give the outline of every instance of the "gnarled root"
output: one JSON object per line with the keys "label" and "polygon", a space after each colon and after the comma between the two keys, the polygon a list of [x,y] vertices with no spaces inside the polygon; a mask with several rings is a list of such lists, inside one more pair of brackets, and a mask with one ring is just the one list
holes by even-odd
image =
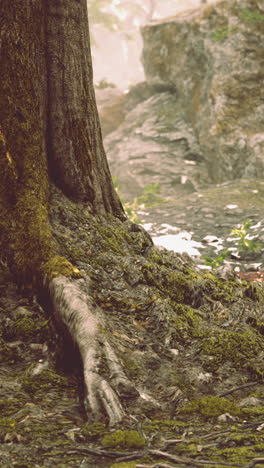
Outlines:
{"label": "gnarled root", "polygon": [[[83,361],[84,380],[87,396],[86,394],[85,405],[88,415],[91,414],[93,418],[98,419],[103,410],[107,413],[109,420],[109,424],[113,425],[121,421],[125,414],[122,406],[118,397],[126,398],[135,397],[138,393],[124,373],[120,363],[113,349],[102,332],[102,321],[98,319],[98,315],[95,308],[91,306],[88,294],[85,289],[86,284],[84,279],[74,279],[62,276],[60,276],[51,280],[49,287],[51,297],[56,317],[66,326],[73,340],[78,346]],[[109,372],[109,377],[107,380],[100,374],[103,363],[105,371],[105,362]]]}

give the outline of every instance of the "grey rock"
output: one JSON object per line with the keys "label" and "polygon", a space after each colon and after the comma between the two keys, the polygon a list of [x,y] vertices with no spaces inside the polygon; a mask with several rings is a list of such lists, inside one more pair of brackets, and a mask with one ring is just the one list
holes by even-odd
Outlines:
{"label": "grey rock", "polygon": [[177,96],[168,92],[164,92],[154,95],[138,105],[128,113],[123,123],[117,130],[106,137],[104,142],[113,175],[117,177],[121,190],[129,199],[141,194],[144,187],[150,183],[159,183],[166,196],[175,194],[175,188],[187,193],[196,190],[201,183],[205,184],[208,177],[203,155],[192,127],[185,119],[180,107]]}
{"label": "grey rock", "polygon": [[264,2],[253,0],[227,0],[184,12],[161,22],[152,23],[141,29],[144,41],[143,60],[146,78],[149,84],[166,83],[176,87],[178,98],[177,105],[181,110],[187,125],[192,128],[199,144],[199,150],[206,162],[211,180],[217,182],[244,177],[264,177],[264,159],[263,155],[264,139],[264,111],[263,90],[264,68]]}

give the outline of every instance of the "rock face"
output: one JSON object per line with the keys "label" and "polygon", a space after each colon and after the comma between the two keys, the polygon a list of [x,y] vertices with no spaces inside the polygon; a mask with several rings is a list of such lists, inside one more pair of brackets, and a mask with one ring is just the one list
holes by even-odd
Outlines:
{"label": "rock face", "polygon": [[128,113],[124,122],[116,132],[110,134],[105,140],[108,158],[111,164],[112,173],[117,177],[122,192],[129,198],[138,195],[147,184],[158,182],[166,195],[175,194],[175,186],[180,187],[185,191],[193,191],[199,182],[206,182],[207,173],[203,156],[191,125],[185,119],[179,107],[179,103],[176,95],[169,92],[155,94],[151,97],[138,105]]}
{"label": "rock face", "polygon": [[161,23],[145,26],[142,31],[144,40],[143,60],[147,81],[151,83],[160,82],[173,84],[178,92],[179,107],[184,114],[186,119],[192,126],[197,137],[208,168],[211,180],[219,182],[233,178],[263,176],[264,170],[264,157],[263,153],[264,143],[264,104],[263,100],[264,60],[264,3],[259,0],[235,0],[233,1],[219,1],[212,5],[184,12]]}
{"label": "rock face", "polygon": [[[120,127],[104,140],[112,171],[119,179],[122,191],[131,196],[137,195],[145,184],[158,181],[167,193],[178,188],[193,190],[207,182],[220,182],[245,177],[264,177],[264,103],[263,99],[264,61],[264,3],[259,0],[224,0],[183,12],[171,18],[145,26],[142,31],[144,41],[143,60],[149,95],[143,94],[141,103],[136,102],[126,110],[126,117]],[[127,98],[129,103],[130,92]]]}

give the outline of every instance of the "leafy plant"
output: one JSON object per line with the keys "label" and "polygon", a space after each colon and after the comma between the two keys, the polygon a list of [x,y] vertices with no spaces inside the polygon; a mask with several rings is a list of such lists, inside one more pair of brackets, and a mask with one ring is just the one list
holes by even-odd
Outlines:
{"label": "leafy plant", "polygon": [[217,268],[223,264],[225,260],[228,256],[229,252],[227,249],[223,249],[219,254],[219,255],[214,258],[208,256],[204,256],[202,257],[204,261],[205,265],[207,265],[211,267],[212,269]]}
{"label": "leafy plant", "polygon": [[252,10],[248,8],[243,8],[245,9],[242,9],[239,15],[240,19],[243,21],[258,23],[259,22],[263,22],[264,20],[264,14],[257,10]]}
{"label": "leafy plant", "polygon": [[158,204],[164,203],[165,200],[158,195],[160,191],[159,183],[150,183],[144,187],[143,192],[141,196],[134,198],[133,202],[124,201],[120,195],[120,191],[117,179],[116,177],[113,177],[113,181],[115,189],[118,193],[124,207],[126,213],[129,219],[134,223],[141,224],[141,222],[138,216],[138,211],[143,210],[141,209],[152,207]]}
{"label": "leafy plant", "polygon": [[216,29],[212,35],[212,39],[215,41],[221,41],[225,40],[228,36],[229,32],[227,27],[223,27],[225,28],[218,28],[217,31]]}
{"label": "leafy plant", "polygon": [[261,247],[261,244],[249,238],[249,232],[252,226],[251,221],[247,219],[242,223],[240,227],[236,229],[232,229],[231,234],[231,236],[234,236],[238,238],[238,252],[246,252],[244,251],[254,252],[258,251]]}
{"label": "leafy plant", "polygon": [[114,83],[110,82],[109,82],[104,78],[102,79],[96,84],[95,83],[95,88],[98,89],[112,88],[116,88],[116,85]]}
{"label": "leafy plant", "polygon": [[[257,252],[261,247],[261,243],[255,241],[249,237],[249,232],[252,227],[251,221],[247,219],[241,224],[238,228],[232,229],[230,235],[234,237],[234,242],[237,241],[237,249],[238,253],[245,252]],[[219,255],[215,257],[203,256],[204,263],[212,268],[217,268],[223,264],[225,260],[229,255],[229,249],[223,249],[219,254]]]}

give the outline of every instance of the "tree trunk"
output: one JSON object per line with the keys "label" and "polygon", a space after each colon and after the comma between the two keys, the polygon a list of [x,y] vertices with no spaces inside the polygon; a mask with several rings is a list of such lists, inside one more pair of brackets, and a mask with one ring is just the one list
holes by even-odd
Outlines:
{"label": "tree trunk", "polygon": [[64,193],[78,201],[84,202],[93,213],[110,213],[124,219],[123,208],[114,190],[103,146],[93,87],[86,0],[37,0],[33,3],[29,0],[2,0],[0,7],[1,32],[0,39],[0,62],[1,76],[0,99],[0,240],[1,256],[5,258],[20,284],[40,289],[44,286],[53,303],[55,315],[64,323],[79,348],[84,366],[84,375],[87,394],[87,410],[97,416],[103,406],[112,424],[123,418],[123,411],[117,395],[108,382],[101,378],[97,370],[102,357],[107,360],[111,372],[119,375],[114,386],[131,391],[131,386],[121,369],[117,359],[100,331],[99,321],[90,303],[87,291],[83,286],[85,280],[79,270],[60,254],[60,250],[52,234],[49,217],[50,188],[53,181]]}
{"label": "tree trunk", "polygon": [[[18,283],[31,289],[31,294],[43,293],[53,306],[53,314],[59,321],[62,330],[66,329],[79,349],[83,364],[84,383],[86,391],[85,404],[89,416],[97,418],[106,413],[111,425],[119,421],[126,415],[120,400],[136,398],[139,394],[126,376],[117,353],[133,379],[137,371],[137,364],[141,359],[138,386],[143,385],[136,405],[127,401],[127,408],[135,407],[138,416],[146,402],[150,413],[155,408],[158,412],[164,403],[169,414],[172,395],[176,402],[180,388],[190,394],[215,393],[216,384],[222,396],[222,380],[230,375],[232,379],[228,385],[239,385],[250,379],[256,383],[263,378],[263,291],[234,281],[227,282],[208,273],[204,275],[186,258],[155,250],[148,235],[132,223],[126,222],[121,204],[114,190],[103,148],[93,89],[86,6],[86,0],[0,0],[0,68],[1,72],[0,105],[0,260],[6,260]],[[136,362],[129,363],[129,354],[132,349]],[[84,242],[79,250],[78,246],[83,233]],[[76,223],[71,219],[73,204]],[[80,262],[81,256],[85,258],[85,269]],[[69,237],[77,240],[75,246],[69,241]],[[207,389],[207,377],[211,385]]]}

